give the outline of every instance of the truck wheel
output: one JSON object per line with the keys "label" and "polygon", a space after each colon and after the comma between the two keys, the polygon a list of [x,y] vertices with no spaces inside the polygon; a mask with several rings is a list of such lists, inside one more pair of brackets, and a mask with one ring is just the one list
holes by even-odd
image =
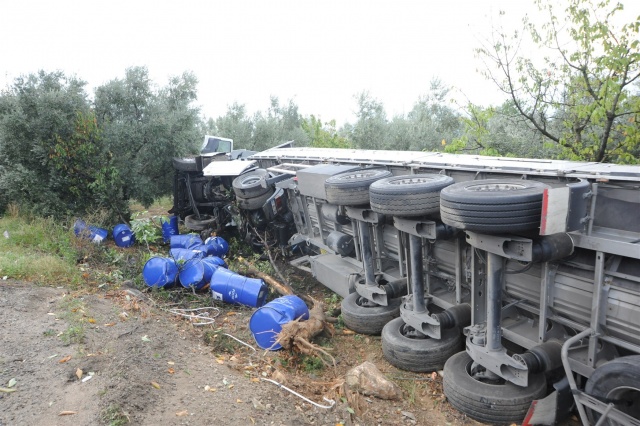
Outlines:
{"label": "truck wheel", "polygon": [[369,204],[369,188],[372,183],[378,180],[392,176],[391,172],[384,169],[379,169],[371,168],[346,172],[337,174],[326,179],[325,184],[325,189],[327,201],[332,204],[349,206],[364,205]]}
{"label": "truck wheel", "polygon": [[[597,368],[588,380],[585,387],[585,392],[594,397],[605,402],[612,402],[617,409],[635,419],[640,420],[640,355],[620,357],[603,364]],[[588,409],[587,413],[592,424],[596,424],[600,418],[600,414],[592,411]],[[603,424],[609,425],[618,423],[612,421],[608,421]]]}
{"label": "truck wheel", "polygon": [[434,339],[427,336],[411,337],[412,328],[406,325],[401,318],[395,318],[384,326],[381,334],[383,355],[390,363],[399,369],[416,372],[428,372],[441,370],[448,358],[463,349],[461,334],[457,328],[443,330],[441,339]]}
{"label": "truck wheel", "polygon": [[478,379],[472,375],[473,359],[464,351],[451,356],[444,365],[443,391],[449,402],[453,407],[472,418],[481,422],[492,424],[520,424],[525,417],[533,400],[543,398],[546,393],[546,380],[544,374],[534,374],[529,377],[529,386],[521,387],[504,380],[491,382]]}
{"label": "truck wheel", "polygon": [[454,183],[454,179],[446,175],[430,174],[417,174],[413,175],[396,176],[382,179],[372,183],[369,190],[371,209],[379,213],[394,216],[419,216],[438,213],[440,208],[440,190]]}
{"label": "truck wheel", "polygon": [[198,231],[203,231],[210,228],[214,227],[216,220],[213,216],[206,214],[200,214],[200,219],[194,214],[185,217],[184,220],[185,227],[191,230]]}
{"label": "truck wheel", "polygon": [[199,172],[195,158],[173,158],[172,161],[174,169],[181,171],[190,172]]}
{"label": "truck wheel", "polygon": [[265,203],[274,193],[274,189],[269,187],[267,192],[259,196],[254,197],[250,198],[245,198],[237,197],[238,206],[242,209],[247,210],[253,210],[261,208]]}
{"label": "truck wheel", "polygon": [[257,169],[241,175],[235,178],[232,183],[233,190],[237,197],[248,199],[251,198],[258,197],[268,192],[271,188],[267,187],[263,188],[261,185],[261,180],[268,175],[268,171],[265,169]]}
{"label": "truck wheel", "polygon": [[543,190],[549,186],[539,182],[527,180],[495,179],[460,182],[444,188],[440,194],[440,212],[442,220],[445,224],[461,229],[480,232],[493,233],[528,231],[537,229],[540,224],[542,206]]}
{"label": "truck wheel", "polygon": [[400,310],[401,298],[391,299],[389,301],[388,306],[370,306],[363,305],[363,299],[359,294],[354,292],[348,295],[341,303],[342,317],[345,324],[348,328],[360,334],[375,335],[379,335],[383,329],[386,323],[400,315]]}

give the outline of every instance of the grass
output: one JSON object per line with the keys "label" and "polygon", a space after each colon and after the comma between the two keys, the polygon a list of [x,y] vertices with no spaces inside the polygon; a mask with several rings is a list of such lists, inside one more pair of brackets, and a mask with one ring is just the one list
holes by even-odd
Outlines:
{"label": "grass", "polygon": [[110,426],[120,426],[125,425],[129,423],[129,419],[120,406],[116,405],[111,405],[103,410],[101,414],[101,420]]}
{"label": "grass", "polygon": [[221,328],[216,330],[209,330],[204,332],[203,339],[208,346],[212,347],[212,351],[215,353],[225,353],[232,354],[236,352],[244,346],[227,336],[223,335]]}
{"label": "grass", "polygon": [[[73,231],[74,219],[59,221],[48,218],[41,218],[22,212],[16,205],[11,205],[4,216],[0,216],[0,281],[3,277],[26,281],[39,285],[63,286],[75,290],[95,291],[98,286],[117,285],[126,280],[130,280],[144,288],[140,273],[146,260],[153,255],[139,244],[130,249],[122,249],[114,245],[112,241],[95,244],[85,239],[76,237]],[[83,218],[86,223],[101,226],[105,217],[98,212]],[[171,204],[170,197],[164,197],[152,205],[157,211],[167,210]],[[135,210],[135,203],[131,210]]]}
{"label": "grass", "polygon": [[134,200],[129,203],[129,206],[132,212],[147,211],[151,215],[170,216],[167,212],[173,204],[172,196],[167,195],[159,198],[154,201],[151,206],[147,207],[144,206],[140,203]]}
{"label": "grass", "polygon": [[66,298],[60,303],[59,308],[62,312],[59,316],[69,324],[67,328],[60,336],[62,342],[66,345],[83,343],[85,335],[84,318],[86,315],[84,303],[81,299],[70,296]]}
{"label": "grass", "polygon": [[312,355],[302,355],[302,367],[307,373],[311,373],[323,370],[325,366],[321,359],[316,356]]}
{"label": "grass", "polygon": [[75,267],[78,252],[72,241],[73,235],[69,228],[51,219],[43,218],[36,218],[20,215],[17,209],[13,207],[8,215],[0,217],[0,273],[0,277],[4,277],[25,280],[41,284],[59,285],[64,284],[78,285],[81,280],[81,273]]}

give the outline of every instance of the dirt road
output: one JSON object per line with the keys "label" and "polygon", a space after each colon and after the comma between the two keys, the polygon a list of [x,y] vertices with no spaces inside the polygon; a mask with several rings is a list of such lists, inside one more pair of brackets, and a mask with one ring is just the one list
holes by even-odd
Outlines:
{"label": "dirt road", "polygon": [[[254,345],[247,324],[252,311],[247,308],[223,308],[213,326],[198,327],[169,313],[146,295],[124,290],[81,295],[69,293],[65,288],[38,287],[29,284],[8,280],[0,283],[0,426],[19,425],[222,425],[379,425],[434,425],[467,423],[461,415],[443,406],[438,380],[432,381],[429,375],[416,379],[390,367],[382,358],[378,340],[361,336],[333,336],[331,344],[349,349],[336,354],[340,368],[336,371],[304,369],[287,355],[253,350],[235,342],[222,333],[228,333]],[[346,394],[340,384],[345,370],[365,360],[372,360],[389,376],[396,377],[406,393],[403,401],[385,401]],[[262,379],[276,377],[317,403],[326,404],[324,396],[337,402],[332,409],[318,408]]]}

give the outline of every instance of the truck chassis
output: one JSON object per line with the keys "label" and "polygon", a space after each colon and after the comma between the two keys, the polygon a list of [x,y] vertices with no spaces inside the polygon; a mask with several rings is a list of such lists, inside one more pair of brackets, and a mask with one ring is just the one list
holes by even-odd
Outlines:
{"label": "truck chassis", "polygon": [[[307,269],[323,284],[343,297],[342,310],[346,325],[361,333],[382,334],[384,355],[394,366],[417,372],[444,368],[444,392],[453,406],[476,420],[492,423],[552,424],[575,407],[583,424],[640,424],[640,167],[567,161],[503,158],[438,153],[280,147],[253,154],[249,159],[264,172],[259,184],[285,194],[286,213],[281,209],[266,220],[289,226],[288,248],[304,247],[305,255],[292,263]],[[530,191],[537,194],[539,185],[542,207],[534,207],[514,194]],[[217,179],[215,167],[208,166],[200,180]]]}

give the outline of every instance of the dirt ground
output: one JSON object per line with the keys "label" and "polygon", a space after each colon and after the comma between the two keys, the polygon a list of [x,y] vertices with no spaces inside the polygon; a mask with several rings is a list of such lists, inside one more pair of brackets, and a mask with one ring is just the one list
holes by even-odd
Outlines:
{"label": "dirt ground", "polygon": [[[227,333],[257,348],[247,326],[253,309],[216,303],[219,313],[213,325],[193,326],[190,320],[170,313],[171,301],[124,287],[98,290],[92,294],[71,293],[65,288],[38,287],[24,282],[0,281],[0,425],[221,425],[442,425],[476,424],[447,405],[442,394],[441,377],[436,374],[412,374],[395,369],[383,359],[379,337],[344,334],[343,329],[321,338],[323,346],[333,347],[338,367],[322,367],[311,359],[290,353],[255,351],[233,340]],[[403,389],[403,400],[389,401],[354,394],[342,386],[345,372],[366,360],[372,361],[385,375]],[[331,409],[319,408],[263,379],[274,379],[320,405],[328,404],[323,398],[337,401]],[[214,306],[208,293],[189,297],[191,306]],[[183,296],[175,292],[173,299]]]}

